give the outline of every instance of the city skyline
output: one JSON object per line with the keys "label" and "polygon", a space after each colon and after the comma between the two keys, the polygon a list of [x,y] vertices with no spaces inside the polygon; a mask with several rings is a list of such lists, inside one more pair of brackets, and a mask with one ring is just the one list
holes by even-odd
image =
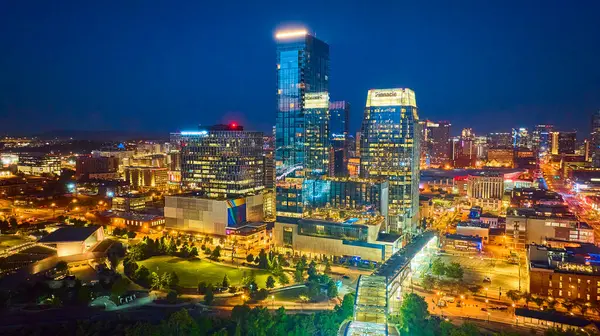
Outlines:
{"label": "city skyline", "polygon": [[[332,46],[331,100],[347,100],[355,107],[350,115],[350,134],[358,130],[368,88],[408,87],[418,92],[422,119],[451,121],[454,135],[464,127],[472,127],[477,134],[547,123],[557,125],[560,130],[577,129],[581,135],[589,133],[589,118],[600,106],[600,99],[595,94],[600,86],[594,62],[598,51],[591,41],[597,40],[598,23],[592,21],[593,5],[574,8],[568,4],[546,3],[539,10],[530,6],[496,8],[492,5],[475,5],[471,13],[451,11],[446,18],[417,7],[406,7],[407,26],[396,28],[377,22],[364,26],[348,27],[361,10],[371,12],[371,8],[338,8],[333,4],[325,5],[325,13],[349,14],[343,19],[322,20],[324,15],[300,9],[287,17],[277,12],[288,7],[284,3],[261,14],[264,19],[260,24],[253,24],[242,17],[256,10],[242,6],[227,9],[214,4],[206,11],[220,13],[225,10],[247,28],[242,37],[237,29],[215,20],[202,23],[193,16],[200,11],[194,5],[169,8],[159,5],[144,11],[132,5],[119,8],[61,4],[46,12],[43,5],[33,9],[17,4],[7,5],[1,27],[14,33],[0,38],[0,43],[12,52],[0,56],[0,67],[5,75],[0,82],[0,133],[29,134],[55,130],[115,130],[160,133],[235,120],[251,129],[267,132],[274,123],[276,110],[272,80],[275,76],[274,35],[281,22],[300,23]],[[485,20],[511,8],[512,24],[497,28],[498,20]],[[403,53],[405,43],[394,43],[400,31],[415,52]],[[384,52],[372,53],[357,47],[374,43]],[[161,10],[167,17],[158,27],[151,24]],[[427,29],[417,29],[422,18],[429,18]],[[252,51],[236,54],[236,47]],[[127,18],[136,18],[138,25],[128,22]],[[27,115],[29,123],[20,122],[23,115]],[[210,53],[202,46],[211,45]],[[112,25],[102,15],[114,20]]]}

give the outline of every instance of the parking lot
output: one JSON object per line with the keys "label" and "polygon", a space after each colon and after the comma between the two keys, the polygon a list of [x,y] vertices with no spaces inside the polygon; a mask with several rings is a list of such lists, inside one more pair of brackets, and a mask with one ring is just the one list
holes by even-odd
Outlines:
{"label": "parking lot", "polygon": [[[476,284],[488,289],[487,294],[492,298],[498,298],[500,290],[504,296],[507,290],[519,290],[519,274],[521,279],[521,290],[527,289],[527,278],[525,266],[521,264],[521,272],[519,272],[519,266],[515,264],[509,264],[506,259],[499,259],[486,257],[478,255],[462,255],[445,253],[440,255],[441,260],[447,264],[454,262],[458,262],[463,267],[464,271],[463,283],[468,284]],[[485,277],[489,278],[491,282],[484,282]]]}

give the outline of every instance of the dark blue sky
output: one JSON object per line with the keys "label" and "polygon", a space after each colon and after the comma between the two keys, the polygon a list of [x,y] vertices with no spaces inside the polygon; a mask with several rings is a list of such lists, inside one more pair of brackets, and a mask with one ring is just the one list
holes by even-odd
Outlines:
{"label": "dark blue sky", "polygon": [[353,104],[351,130],[358,129],[368,88],[410,87],[415,90],[421,118],[450,120],[458,128],[472,126],[476,133],[506,130],[513,126],[553,123],[564,129],[576,128],[587,133],[591,113],[600,108],[600,1],[347,1],[141,1],[22,1],[0,1],[0,133],[37,132],[64,129],[166,132],[235,119],[253,129],[269,130],[275,120],[275,53],[274,30],[283,23],[303,23],[331,46],[331,97],[336,100],[347,99]]}

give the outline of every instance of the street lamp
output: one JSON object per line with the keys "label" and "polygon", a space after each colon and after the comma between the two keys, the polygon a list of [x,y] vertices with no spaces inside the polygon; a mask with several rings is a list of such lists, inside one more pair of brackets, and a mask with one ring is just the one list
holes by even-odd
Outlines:
{"label": "street lamp", "polygon": [[272,309],[274,309],[274,295],[271,295],[272,303]]}

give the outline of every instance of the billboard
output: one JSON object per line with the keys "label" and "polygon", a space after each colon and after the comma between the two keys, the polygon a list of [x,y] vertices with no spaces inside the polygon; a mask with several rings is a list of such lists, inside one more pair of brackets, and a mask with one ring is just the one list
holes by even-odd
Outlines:
{"label": "billboard", "polygon": [[304,98],[304,108],[308,109],[317,108],[329,108],[329,96],[328,92],[319,92],[317,93],[305,93]]}
{"label": "billboard", "polygon": [[245,198],[238,198],[240,199],[227,200],[227,226],[230,227],[235,227],[240,225],[246,222],[246,205]]}

